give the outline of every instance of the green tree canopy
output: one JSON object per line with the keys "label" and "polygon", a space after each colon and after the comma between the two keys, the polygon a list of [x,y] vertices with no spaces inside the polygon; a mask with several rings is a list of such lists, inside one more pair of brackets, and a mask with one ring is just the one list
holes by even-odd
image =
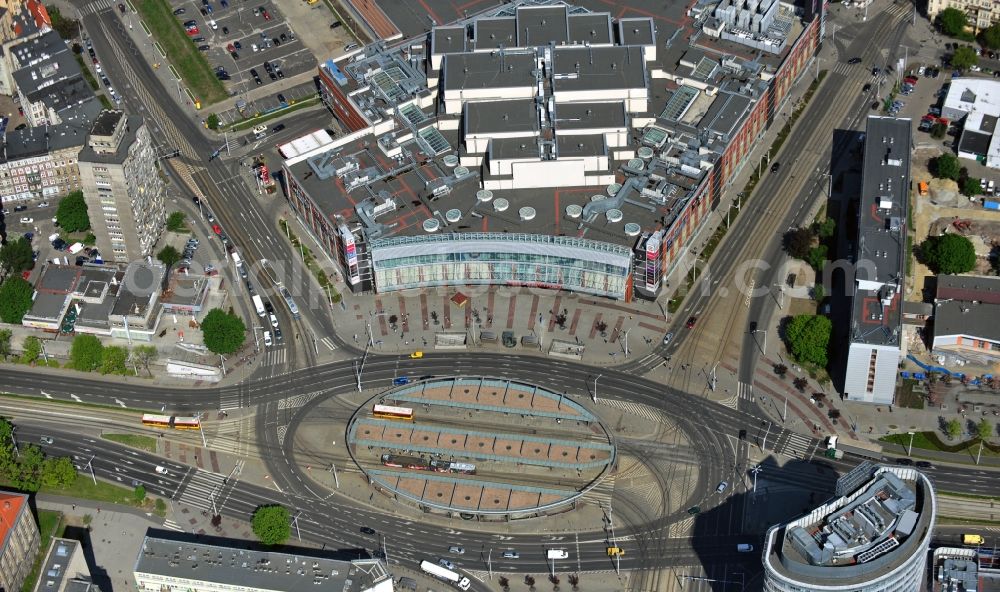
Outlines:
{"label": "green tree canopy", "polygon": [[919,253],[920,259],[936,273],[941,274],[961,274],[972,270],[976,263],[976,255],[972,243],[966,237],[956,234],[947,234],[938,236],[928,237],[920,246]]}
{"label": "green tree canopy", "polygon": [[794,358],[801,363],[809,363],[821,367],[825,367],[828,361],[827,352],[832,329],[832,322],[826,316],[814,315],[795,315],[787,325],[785,335],[791,352]]}
{"label": "green tree canopy", "polygon": [[959,160],[954,154],[949,153],[945,153],[933,160],[932,173],[939,178],[958,180],[960,176],[961,166]]}
{"label": "green tree canopy", "polygon": [[836,221],[832,218],[827,217],[822,221],[817,221],[814,225],[814,232],[820,239],[824,239],[832,237],[836,228]]}
{"label": "green tree canopy", "polygon": [[944,123],[938,122],[933,124],[930,130],[930,133],[932,137],[939,140],[945,138],[947,131],[947,127]]}
{"label": "green tree canopy", "polygon": [[961,193],[966,196],[971,197],[982,194],[983,190],[979,179],[968,177],[963,179],[961,185]]}
{"label": "green tree canopy", "polygon": [[187,231],[185,224],[186,218],[184,213],[180,211],[176,211],[171,213],[167,218],[166,227],[168,231],[177,232]]}
{"label": "green tree canopy", "polygon": [[21,360],[22,363],[31,364],[38,360],[42,352],[42,344],[40,339],[35,336],[26,336],[23,342],[23,350]]}
{"label": "green tree canopy", "polygon": [[216,307],[207,313],[202,323],[202,328],[204,343],[209,350],[217,354],[229,354],[240,348],[244,344],[246,328],[241,318],[233,313],[228,313]]}
{"label": "green tree canopy", "polygon": [[216,130],[219,128],[220,123],[220,119],[218,115],[214,113],[208,115],[206,119],[206,125],[209,129]]}
{"label": "green tree canopy", "polygon": [[1000,23],[996,23],[981,31],[980,36],[980,41],[988,48],[992,50],[996,50],[1000,49]]}
{"label": "green tree canopy", "polygon": [[154,345],[137,345],[132,350],[132,357],[135,362],[140,365],[152,376],[149,366],[158,356],[158,351]]}
{"label": "green tree canopy", "polygon": [[178,252],[176,248],[170,245],[165,245],[157,254],[157,258],[169,268],[181,260],[181,253]]}
{"label": "green tree canopy", "polygon": [[258,506],[252,517],[252,530],[260,542],[266,545],[277,545],[286,541],[291,534],[290,514],[284,506],[277,505]]}
{"label": "green tree canopy", "polygon": [[961,422],[957,419],[952,419],[947,422],[946,427],[946,433],[949,439],[954,439],[960,436],[962,432],[962,426]]}
{"label": "green tree canopy", "polygon": [[976,433],[978,438],[983,441],[990,439],[993,434],[993,426],[987,419],[983,418],[976,424]]}
{"label": "green tree canopy", "polygon": [[128,359],[128,352],[127,348],[120,346],[107,346],[103,348],[101,358],[101,374],[112,374],[123,375],[127,373],[126,363]]}
{"label": "green tree canopy", "polygon": [[78,190],[67,194],[60,202],[56,212],[56,218],[59,226],[68,232],[82,232],[90,229],[90,222],[86,204],[82,191]]}
{"label": "green tree canopy", "polygon": [[24,315],[30,310],[32,304],[33,288],[30,283],[19,276],[10,276],[0,286],[0,320],[6,323],[15,324],[20,324]]}
{"label": "green tree canopy", "polygon": [[70,356],[70,364],[72,368],[81,371],[89,372],[98,369],[102,365],[104,347],[98,338],[92,335],[86,334],[79,334],[74,337],[71,347]]}
{"label": "green tree canopy", "polygon": [[793,257],[800,259],[805,259],[813,245],[813,233],[809,228],[803,227],[790,230],[784,234],[783,241],[784,247],[787,253]]}
{"label": "green tree canopy", "polygon": [[946,35],[953,36],[957,36],[963,33],[967,24],[967,17],[964,12],[955,8],[946,8],[937,14],[937,20],[941,29]]}
{"label": "green tree canopy", "polygon": [[952,66],[961,70],[965,70],[978,63],[978,54],[975,49],[969,46],[962,46],[955,50],[951,60]]}
{"label": "green tree canopy", "polygon": [[4,359],[12,353],[12,331],[8,329],[0,329],[0,359]]}
{"label": "green tree canopy", "polygon": [[73,484],[77,476],[77,471],[69,457],[50,457],[45,459],[42,469],[41,476],[41,484],[48,487],[67,487]]}
{"label": "green tree canopy", "polygon": [[16,274],[32,268],[34,264],[33,250],[29,241],[22,236],[15,240],[10,241],[0,249],[0,267],[4,276],[8,274]]}
{"label": "green tree canopy", "polygon": [[822,244],[810,249],[805,259],[807,263],[819,273],[822,271],[827,259],[828,251],[827,245]]}

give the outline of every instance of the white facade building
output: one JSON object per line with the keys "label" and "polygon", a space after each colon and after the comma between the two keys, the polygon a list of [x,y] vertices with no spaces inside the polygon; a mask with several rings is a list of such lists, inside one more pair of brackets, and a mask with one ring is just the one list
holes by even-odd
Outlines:
{"label": "white facade building", "polygon": [[959,157],[978,161],[992,168],[1000,168],[1000,134],[996,133],[996,126],[1000,113],[1000,80],[979,78],[953,78],[942,107],[942,116],[954,121],[963,121],[963,130],[957,146]]}

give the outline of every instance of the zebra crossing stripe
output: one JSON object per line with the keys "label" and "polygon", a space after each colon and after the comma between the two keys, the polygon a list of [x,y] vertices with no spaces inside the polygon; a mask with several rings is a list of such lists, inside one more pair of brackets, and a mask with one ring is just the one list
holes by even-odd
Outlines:
{"label": "zebra crossing stripe", "polygon": [[319,340],[323,343],[326,347],[332,351],[336,350],[337,348],[332,342],[332,341],[329,337],[325,337]]}
{"label": "zebra crossing stripe", "polygon": [[172,519],[168,519],[161,525],[165,529],[181,532],[185,531],[181,526]]}

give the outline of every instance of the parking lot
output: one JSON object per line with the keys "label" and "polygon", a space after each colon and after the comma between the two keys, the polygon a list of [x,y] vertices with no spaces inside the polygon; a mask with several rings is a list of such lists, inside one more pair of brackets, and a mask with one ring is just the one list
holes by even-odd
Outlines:
{"label": "parking lot", "polygon": [[183,24],[193,21],[196,28],[185,27],[192,42],[205,52],[209,62],[232,96],[257,87],[275,83],[287,77],[314,70],[317,63],[315,57],[303,44],[273,1],[250,4],[241,0],[172,0],[171,5],[179,22]]}

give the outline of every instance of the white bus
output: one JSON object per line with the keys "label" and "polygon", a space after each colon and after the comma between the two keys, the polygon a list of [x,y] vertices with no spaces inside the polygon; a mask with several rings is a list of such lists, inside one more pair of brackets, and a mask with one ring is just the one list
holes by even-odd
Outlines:
{"label": "white bus", "polygon": [[265,316],[265,308],[262,300],[260,295],[253,295],[252,300],[254,304],[258,316],[263,317]]}
{"label": "white bus", "polygon": [[468,577],[464,577],[457,573],[444,567],[425,560],[420,563],[421,569],[425,572],[450,583],[456,586],[463,591],[469,590],[471,583]]}

